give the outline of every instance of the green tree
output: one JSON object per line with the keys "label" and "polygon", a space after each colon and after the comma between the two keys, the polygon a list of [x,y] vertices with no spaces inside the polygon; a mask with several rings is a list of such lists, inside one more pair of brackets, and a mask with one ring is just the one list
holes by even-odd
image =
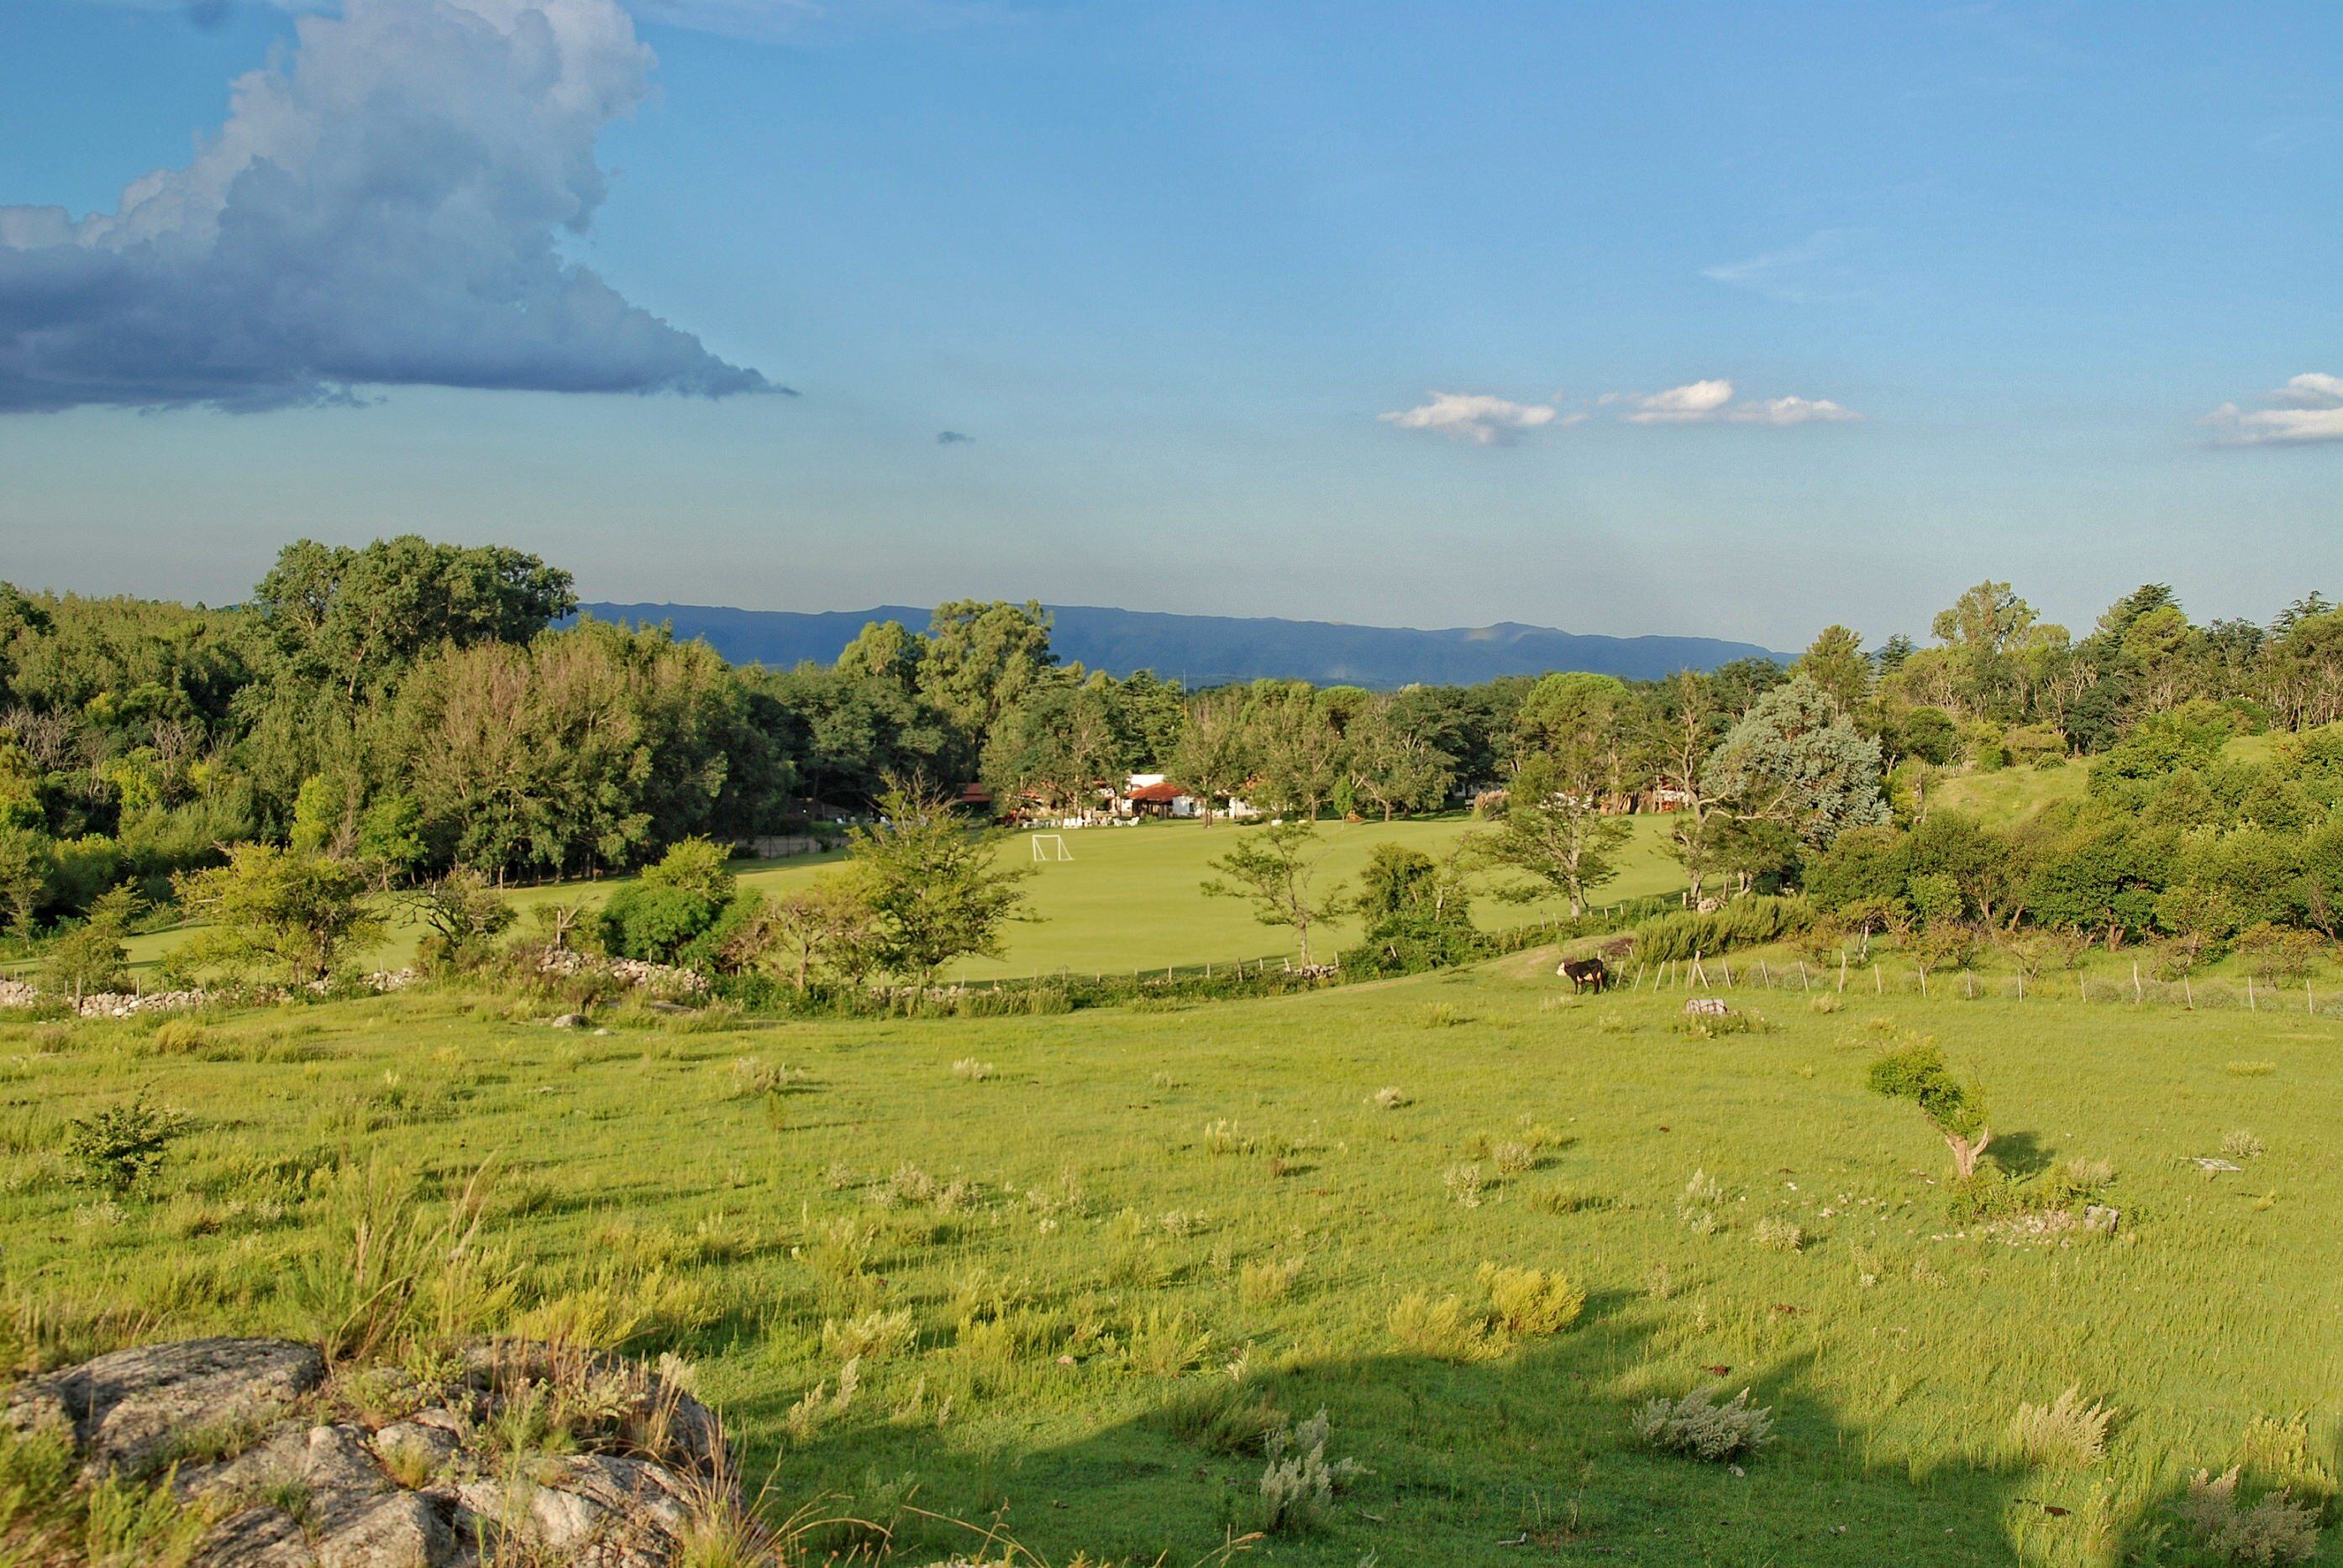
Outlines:
{"label": "green tree", "polygon": [[359,868],[327,858],[253,841],[230,848],[226,865],[183,873],[175,879],[179,903],[203,923],[180,950],[179,962],[195,972],[216,970],[236,978],[258,976],[293,987],[327,980],[353,950],[362,950],[380,936],[384,922],[367,902],[367,881]]}
{"label": "green tree", "polygon": [[919,785],[899,782],[881,795],[880,824],[850,831],[849,854],[870,915],[870,953],[875,965],[924,992],[944,965],[963,957],[998,957],[1009,922],[1026,918],[1024,880],[1032,874],[1031,866],[1003,866],[997,853],[999,836],[966,828],[942,796]]}
{"label": "green tree", "polygon": [[1831,695],[1845,711],[1852,712],[1868,698],[1872,678],[1871,663],[1862,648],[1859,634],[1842,625],[1833,624],[1819,633],[1793,667],[1793,674],[1805,676]]}
{"label": "green tree", "polygon": [[917,671],[919,692],[957,731],[969,760],[972,761],[997,722],[1057,660],[1050,647],[1050,618],[1039,604],[967,600],[948,602],[936,608]]}
{"label": "green tree", "polygon": [[94,900],[85,923],[54,940],[45,957],[41,971],[42,990],[69,996],[76,1010],[86,995],[118,990],[127,983],[127,950],[124,940],[131,923],[144,909],[146,902],[136,886],[124,883]]}
{"label": "green tree", "polygon": [[1590,893],[1617,876],[1616,852],[1632,832],[1628,817],[1607,813],[1590,777],[1569,779],[1554,759],[1537,754],[1523,763],[1511,783],[1505,812],[1494,829],[1476,838],[1473,851],[1483,862],[1527,874],[1532,881],[1499,890],[1499,896],[1523,902],[1549,892],[1564,897],[1574,918],[1584,912]]}
{"label": "green tree", "polygon": [[1978,1162],[1992,1140],[1983,1091],[1955,1077],[1936,1045],[1917,1041],[1878,1057],[1870,1066],[1867,1081],[1873,1092],[1914,1103],[1951,1150],[1958,1178],[1966,1182],[1976,1175]]}
{"label": "green tree", "polygon": [[407,901],[415,917],[427,930],[418,946],[418,959],[426,969],[446,968],[460,971],[475,968],[490,955],[494,941],[515,924],[518,913],[482,873],[460,866],[415,890]]}
{"label": "green tree", "polygon": [[859,984],[873,965],[873,909],[858,869],[850,865],[818,877],[789,892],[765,900],[753,925],[741,931],[733,967],[760,965],[782,974],[799,994],[807,993],[822,978],[832,975],[850,985]]}
{"label": "green tree", "polygon": [[1669,852],[1684,866],[1689,886],[1689,898],[1696,905],[1702,900],[1705,880],[1715,862],[1720,798],[1711,792],[1702,772],[1725,729],[1725,718],[1711,680],[1689,669],[1671,677],[1648,711],[1644,750],[1651,759],[1654,782],[1672,798],[1667,803],[1674,808],[1669,837]]}
{"label": "green tree", "polygon": [[250,599],[267,646],[287,675],[331,687],[347,700],[394,679],[426,651],[447,642],[461,647],[483,640],[522,642],[577,608],[571,576],[532,555],[498,547],[437,545],[410,534],[351,549],[305,539],[286,547]]}
{"label": "green tree", "polygon": [[1779,822],[1809,846],[1823,847],[1845,829],[1888,821],[1890,813],[1881,789],[1881,751],[1877,741],[1859,735],[1834,699],[1812,680],[1800,675],[1765,694],[1730,731],[1703,769],[1704,788],[1730,803],[1733,813],[1745,819]]}
{"label": "green tree", "polygon": [[1325,697],[1299,683],[1281,683],[1255,698],[1248,717],[1249,750],[1255,762],[1263,803],[1279,814],[1314,821],[1325,801],[1333,795],[1343,775],[1344,741]]}
{"label": "green tree", "polygon": [[30,947],[37,916],[47,898],[58,865],[55,846],[47,835],[32,827],[0,827],[0,910],[5,910],[10,927],[21,943]]}
{"label": "green tree", "polygon": [[1240,899],[1249,903],[1257,920],[1265,925],[1285,927],[1295,931],[1302,965],[1312,965],[1311,928],[1338,915],[1348,906],[1341,884],[1321,892],[1314,890],[1322,853],[1316,825],[1307,821],[1284,821],[1244,832],[1224,854],[1208,863],[1219,875],[1201,884],[1205,896]]}
{"label": "green tree", "polygon": [[1464,961],[1479,951],[1478,934],[1471,921],[1469,890],[1457,852],[1440,861],[1419,850],[1391,842],[1374,845],[1361,879],[1357,906],[1364,929],[1359,943],[1342,955],[1343,968],[1371,973],[1408,973]]}
{"label": "green tree", "polygon": [[1454,759],[1440,747],[1430,726],[1417,722],[1423,711],[1389,695],[1373,699],[1351,723],[1345,736],[1349,775],[1355,798],[1379,809],[1385,822],[1396,814],[1437,810],[1455,781]]}
{"label": "green tree", "polygon": [[1252,776],[1252,761],[1241,693],[1217,692],[1201,697],[1190,706],[1187,722],[1171,756],[1170,769],[1172,778],[1197,799],[1206,827],[1212,824],[1216,802],[1235,797]]}

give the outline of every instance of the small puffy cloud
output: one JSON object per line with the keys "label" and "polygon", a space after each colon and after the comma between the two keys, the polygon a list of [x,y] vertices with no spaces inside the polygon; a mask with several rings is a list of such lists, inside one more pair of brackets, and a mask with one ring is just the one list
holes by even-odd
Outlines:
{"label": "small puffy cloud", "polygon": [[1628,397],[1624,400],[1634,404],[1634,411],[1624,417],[1631,423],[1701,422],[1715,418],[1733,397],[1734,383],[1725,379],[1704,379],[1654,394]]}
{"label": "small puffy cloud", "polygon": [[1598,402],[1607,406],[1624,406],[1630,410],[1620,417],[1626,422],[1644,425],[1717,423],[1724,422],[1785,427],[1811,422],[1849,422],[1861,417],[1833,400],[1785,396],[1768,399],[1734,401],[1735,386],[1729,379],[1716,378],[1693,382],[1654,394],[1605,394]]}
{"label": "small puffy cloud", "polygon": [[2243,410],[2236,403],[2226,403],[2201,420],[2225,444],[2243,446],[2304,444],[2343,440],[2343,377],[2316,372],[2298,375],[2259,400],[2265,406]]}
{"label": "small puffy cloud", "polygon": [[1829,399],[1807,399],[1791,395],[1779,397],[1735,405],[1725,411],[1725,417],[1735,422],[1777,426],[1789,426],[1818,421],[1841,422],[1859,417],[1840,405]]}
{"label": "small puffy cloud", "polygon": [[128,186],[116,211],[75,219],[60,208],[0,207],[0,413],[96,405],[151,407],[206,404],[237,411],[354,399],[354,387],[404,385],[565,391],[672,392],[712,397],[776,389],[757,371],[728,363],[561,254],[562,236],[585,233],[608,188],[593,151],[601,128],[643,101],[653,60],[618,0],[346,0],[338,15],[302,15],[291,50],[234,84],[229,116],[185,167],[151,173]]}
{"label": "small puffy cloud", "polygon": [[977,437],[954,430],[947,429],[939,432],[936,437],[937,444],[945,446],[973,443]]}
{"label": "small puffy cloud", "polygon": [[1379,419],[1403,429],[1431,431],[1477,446],[1512,445],[1523,433],[1559,422],[1576,423],[1577,417],[1564,417],[1552,404],[1524,404],[1493,396],[1433,391],[1428,402],[1410,409],[1382,414]]}

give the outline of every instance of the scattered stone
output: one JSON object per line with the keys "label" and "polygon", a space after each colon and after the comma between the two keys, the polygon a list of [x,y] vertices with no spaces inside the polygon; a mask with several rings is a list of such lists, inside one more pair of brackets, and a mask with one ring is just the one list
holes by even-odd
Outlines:
{"label": "scattered stone", "polygon": [[2211,1157],[2191,1157],[2191,1161],[2201,1170],[2209,1172],[2237,1172],[2243,1171],[2241,1166],[2226,1159]]}
{"label": "scattered stone", "polygon": [[586,1027],[589,1021],[584,1014],[572,1012],[558,1016],[550,1020],[550,1027],[564,1030],[577,1029]]}
{"label": "scattered stone", "polygon": [[2094,1232],[2111,1235],[2117,1232],[2120,1221],[2120,1211],[2112,1206],[2102,1204],[2091,1204],[2085,1209],[2084,1222],[2086,1230]]}
{"label": "scattered stone", "polygon": [[1684,1014],[1690,1016],[1722,1017],[1728,1015],[1731,1010],[1725,999],[1710,997],[1701,997],[1688,1000],[1683,1009]]}

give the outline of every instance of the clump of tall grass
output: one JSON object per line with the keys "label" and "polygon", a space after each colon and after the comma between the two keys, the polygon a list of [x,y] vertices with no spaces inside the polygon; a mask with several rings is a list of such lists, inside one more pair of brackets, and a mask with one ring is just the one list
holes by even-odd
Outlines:
{"label": "clump of tall grass", "polygon": [[2241,1468],[2235,1466],[2217,1477],[2200,1469],[2192,1479],[2177,1511],[2197,1546],[2217,1562],[2252,1568],[2306,1563],[2316,1556],[2319,1533],[2319,1509],[2295,1499],[2285,1487],[2268,1493],[2250,1505],[2241,1505],[2237,1497]]}
{"label": "clump of tall grass", "polygon": [[1491,1320],[1503,1332],[1521,1337],[1536,1337],[1558,1333],[1575,1324],[1584,1306],[1585,1292],[1560,1272],[1483,1263],[1476,1279],[1488,1298]]}
{"label": "clump of tall grass", "polygon": [[2008,1428],[2007,1445],[2011,1457],[2019,1462],[2046,1468],[2087,1469],[2104,1457],[2107,1437],[2116,1412],[2101,1402],[2085,1402],[2078,1385],[2071,1385],[2046,1406],[2022,1402]]}
{"label": "clump of tall grass", "polygon": [[1266,1305],[1283,1300],[1290,1294],[1302,1275],[1305,1262],[1304,1257],[1297,1255],[1282,1261],[1272,1260],[1244,1263],[1239,1271],[1238,1291],[1241,1299],[1248,1305]]}
{"label": "clump of tall grass", "polygon": [[1243,1379],[1218,1375],[1183,1381],[1151,1418],[1179,1441],[1209,1453],[1229,1455],[1262,1452],[1269,1435],[1287,1425],[1287,1413]]}
{"label": "clump of tall grass", "polygon": [[835,1392],[826,1380],[820,1382],[784,1413],[784,1426],[790,1438],[801,1443],[809,1442],[832,1422],[850,1412],[860,1390],[860,1362],[850,1357],[841,1366]]}
{"label": "clump of tall grass", "polygon": [[1754,1228],[1753,1238],[1758,1245],[1778,1252],[1795,1255],[1804,1248],[1805,1238],[1802,1226],[1785,1216],[1767,1215],[1759,1219]]}
{"label": "clump of tall grass", "polygon": [[1702,1169],[1696,1169],[1678,1198],[1676,1211],[1679,1222],[1697,1234],[1711,1234],[1720,1224],[1717,1210],[1723,1200],[1723,1190],[1720,1183]]}
{"label": "clump of tall grass", "polygon": [[1466,1161],[1453,1165],[1443,1175],[1443,1183],[1453,1199],[1466,1209],[1478,1209],[1483,1201],[1485,1180],[1481,1167],[1477,1162]]}
{"label": "clump of tall grass", "polygon": [[1658,1396],[1640,1406],[1631,1420],[1631,1432],[1637,1442],[1657,1452],[1678,1454],[1709,1462],[1721,1462],[1755,1452],[1775,1440],[1771,1409],[1754,1405],[1746,1388],[1727,1403],[1718,1404],[1708,1390],[1696,1390],[1676,1401]]}
{"label": "clump of tall grass", "polygon": [[878,1309],[852,1319],[825,1319],[820,1332],[824,1352],[841,1360],[860,1362],[884,1361],[910,1348],[918,1337],[911,1312],[908,1309],[889,1312]]}
{"label": "clump of tall grass", "polygon": [[1125,1355],[1132,1371],[1144,1374],[1169,1377],[1201,1362],[1210,1352],[1212,1336],[1185,1309],[1152,1307],[1131,1319]]}
{"label": "clump of tall grass", "polygon": [[996,1072],[993,1064],[972,1057],[957,1059],[950,1067],[954,1077],[964,1081],[978,1082],[991,1079]]}
{"label": "clump of tall grass", "polygon": [[1375,1091],[1370,1102],[1379,1109],[1388,1111],[1403,1108],[1411,1103],[1411,1097],[1398,1086],[1385,1086]]}
{"label": "clump of tall grass", "polygon": [[514,1308],[518,1279],[508,1255],[486,1243],[483,1229],[490,1189],[490,1171],[485,1164],[447,1200],[442,1212],[425,1203],[413,1173],[378,1161],[344,1173],[328,1201],[343,1241],[304,1261],[295,1276],[295,1292],[309,1311],[312,1338],[331,1362],[370,1362],[399,1348],[447,1345],[496,1326]]}
{"label": "clump of tall grass", "polygon": [[1512,1349],[1511,1337],[1485,1313],[1454,1293],[1435,1300],[1428,1292],[1415,1292],[1402,1299],[1391,1311],[1387,1324],[1395,1340],[1406,1350],[1433,1359],[1464,1363],[1494,1360]]}
{"label": "clump of tall grass", "polygon": [[2264,1141],[2250,1130],[2237,1129],[2229,1132],[2224,1137],[2221,1146],[2221,1154],[2233,1161],[2247,1161],[2259,1158],[2265,1151]]}

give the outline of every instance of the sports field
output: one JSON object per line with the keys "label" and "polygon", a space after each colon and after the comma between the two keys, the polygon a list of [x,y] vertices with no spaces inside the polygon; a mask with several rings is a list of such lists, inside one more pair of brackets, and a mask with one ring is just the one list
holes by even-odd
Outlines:
{"label": "sports field", "polygon": [[[972,960],[948,971],[948,978],[992,979],[1060,970],[1095,972],[1280,958],[1292,951],[1290,933],[1262,927],[1240,901],[1205,898],[1200,885],[1212,875],[1208,862],[1249,829],[1236,825],[1172,822],[1067,831],[1058,835],[1070,859],[1059,860],[1055,845],[1037,862],[1029,834],[1005,835],[999,851],[1004,863],[1031,866],[1029,920],[1011,928],[1002,960]],[[1375,844],[1392,840],[1438,857],[1474,826],[1462,817],[1422,820],[1320,824],[1325,852],[1321,886],[1354,879]],[[1669,894],[1683,886],[1682,869],[1664,853],[1666,818],[1633,819],[1633,836],[1619,854],[1620,874],[1601,894],[1614,900]],[[814,856],[778,862],[739,862],[742,885],[780,893],[811,877],[837,856]],[[554,899],[604,898],[627,879],[514,889],[511,900],[522,910]],[[1493,930],[1564,912],[1558,901],[1515,905],[1484,898],[1474,912],[1480,924]],[[375,967],[396,967],[411,960],[418,929],[395,910],[391,932],[369,960]],[[133,962],[148,967],[184,935],[164,930],[132,942]],[[1355,920],[1337,920],[1313,946],[1322,959],[1354,937]]]}

